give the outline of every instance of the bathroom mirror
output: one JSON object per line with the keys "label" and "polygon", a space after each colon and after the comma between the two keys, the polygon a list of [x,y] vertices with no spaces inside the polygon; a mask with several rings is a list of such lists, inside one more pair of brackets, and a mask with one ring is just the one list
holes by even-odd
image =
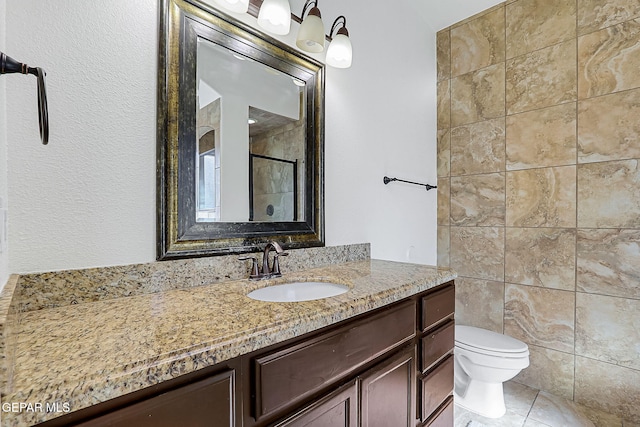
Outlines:
{"label": "bathroom mirror", "polygon": [[250,252],[258,250],[268,241],[275,240],[290,248],[324,245],[323,205],[324,68],[322,64],[198,1],[163,0],[161,4],[158,99],[158,259]]}

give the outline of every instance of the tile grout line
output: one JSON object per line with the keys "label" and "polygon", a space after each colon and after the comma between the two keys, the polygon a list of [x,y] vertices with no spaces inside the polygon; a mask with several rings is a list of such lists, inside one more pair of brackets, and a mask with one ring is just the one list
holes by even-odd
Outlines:
{"label": "tile grout line", "polygon": [[533,401],[525,418],[525,425],[528,419],[529,421],[529,417],[538,398],[540,394],[540,390],[537,390],[536,396],[535,397]]}
{"label": "tile grout line", "polygon": [[575,401],[576,393],[576,369],[577,359],[576,352],[577,330],[578,313],[577,312],[577,291],[578,271],[577,267],[578,257],[578,216],[579,208],[578,170],[579,164],[579,119],[579,56],[578,33],[579,26],[578,19],[578,14],[579,2],[576,0],[576,5],[575,50],[576,54],[575,73],[576,96],[575,113],[576,120],[575,123],[575,198],[575,210],[574,253],[574,310],[573,333],[573,369],[572,394],[572,401]]}
{"label": "tile grout line", "polygon": [[502,281],[503,293],[502,310],[503,314],[502,325],[502,333],[505,333],[507,295],[506,272],[507,244],[507,188],[507,125],[506,121],[507,115],[507,4],[505,1],[503,10],[504,18],[504,100],[504,162],[503,166],[504,170],[504,222],[502,227],[503,231],[503,276]]}
{"label": "tile grout line", "polygon": [[449,125],[448,129],[449,135],[449,162],[448,177],[449,193],[447,196],[449,206],[447,215],[448,215],[447,221],[448,225],[448,239],[449,243],[448,250],[448,260],[449,268],[452,268],[451,226],[451,175],[452,153],[451,137],[452,133],[452,89],[453,81],[452,74],[453,62],[452,39],[452,33],[451,28],[448,31],[449,36],[448,57],[448,64],[449,106],[448,110],[449,118]]}

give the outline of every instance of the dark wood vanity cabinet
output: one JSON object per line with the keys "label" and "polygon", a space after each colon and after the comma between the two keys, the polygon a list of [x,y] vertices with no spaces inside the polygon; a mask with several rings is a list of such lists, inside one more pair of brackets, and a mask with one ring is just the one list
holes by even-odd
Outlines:
{"label": "dark wood vanity cabinet", "polygon": [[452,281],[434,289],[325,329],[311,336],[301,338],[245,356],[242,370],[250,373],[243,386],[251,392],[244,395],[243,427],[281,426],[294,427],[340,427],[345,426],[376,427],[453,426],[453,361],[455,293]]}
{"label": "dark wood vanity cabinet", "polygon": [[453,407],[454,285],[450,282],[431,290],[317,331],[160,384],[50,421],[45,425],[121,426],[298,427],[414,427],[418,426],[453,427]]}

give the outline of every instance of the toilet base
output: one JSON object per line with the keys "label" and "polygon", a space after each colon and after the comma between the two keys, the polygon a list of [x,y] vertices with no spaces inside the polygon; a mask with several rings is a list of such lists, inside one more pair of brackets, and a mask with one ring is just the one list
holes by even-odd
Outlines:
{"label": "toilet base", "polygon": [[454,403],[472,412],[488,418],[500,418],[506,413],[506,409],[504,401],[503,383],[489,383],[475,380],[470,380],[463,397],[454,390]]}

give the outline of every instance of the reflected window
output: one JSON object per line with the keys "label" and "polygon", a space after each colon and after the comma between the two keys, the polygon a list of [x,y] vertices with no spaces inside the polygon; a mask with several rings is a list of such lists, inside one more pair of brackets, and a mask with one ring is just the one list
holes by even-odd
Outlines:
{"label": "reflected window", "polygon": [[214,130],[208,132],[200,138],[198,150],[197,169],[196,173],[198,178],[197,195],[197,221],[217,221],[219,214],[217,207],[218,183],[216,165],[215,132]]}

